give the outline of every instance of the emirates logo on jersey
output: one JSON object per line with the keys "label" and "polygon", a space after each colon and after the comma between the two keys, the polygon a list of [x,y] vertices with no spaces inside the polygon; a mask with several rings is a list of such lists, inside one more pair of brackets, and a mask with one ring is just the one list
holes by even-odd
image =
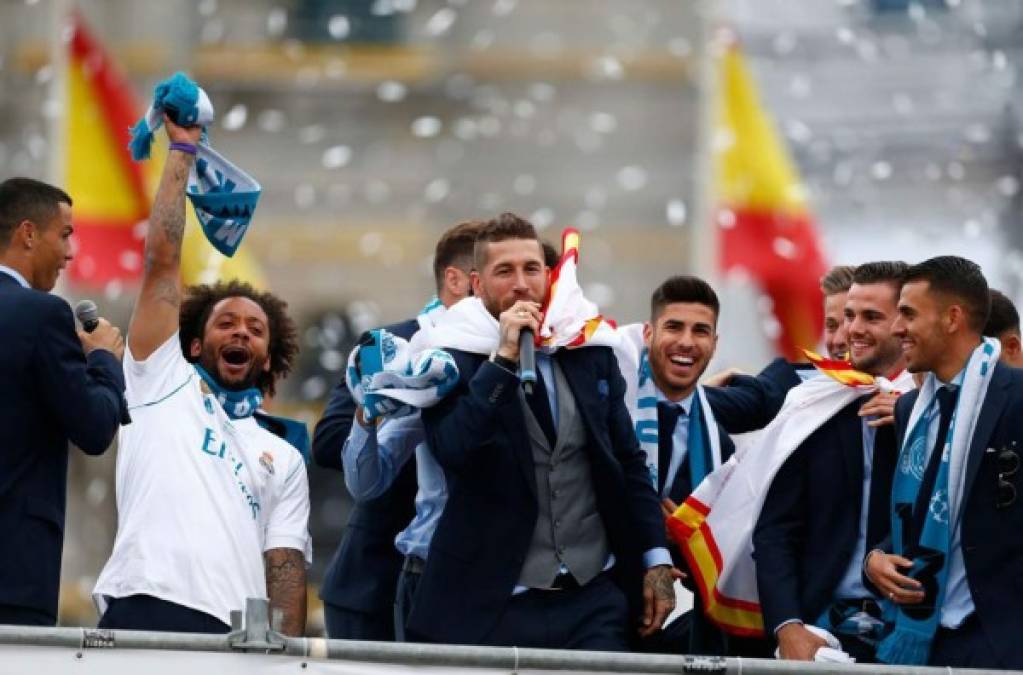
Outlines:
{"label": "emirates logo on jersey", "polygon": [[259,462],[262,467],[271,475],[275,473],[273,462],[273,456],[269,451],[264,451],[259,458]]}

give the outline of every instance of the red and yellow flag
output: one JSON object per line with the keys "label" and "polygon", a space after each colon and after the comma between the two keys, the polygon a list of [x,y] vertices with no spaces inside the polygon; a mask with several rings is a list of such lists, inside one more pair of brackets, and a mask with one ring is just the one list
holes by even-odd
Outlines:
{"label": "red and yellow flag", "polygon": [[819,280],[827,270],[813,218],[806,205],[806,194],[791,160],[758,94],[738,45],[732,44],[719,61],[720,92],[715,119],[714,164],[717,193],[715,221],[721,232],[719,249],[721,270],[744,269],[773,300],[773,312],[780,325],[776,348],[789,360],[798,360],[801,346],[817,344],[823,327],[823,311]]}
{"label": "red and yellow flag", "polygon": [[820,372],[845,385],[856,386],[862,385],[869,386],[875,384],[875,378],[871,374],[856,370],[850,362],[846,361],[826,358],[810,350],[801,350],[805,356]]}
{"label": "red and yellow flag", "polygon": [[130,87],[101,44],[96,41],[77,12],[72,18],[72,33],[66,78],[65,153],[65,188],[73,200],[76,252],[69,270],[70,280],[75,284],[97,287],[113,280],[134,280],[141,276],[144,227],[150,207],[151,177],[146,175],[147,164],[132,162],[127,146],[139,109]]}
{"label": "red and yellow flag", "polygon": [[[66,81],[64,184],[74,203],[75,257],[69,268],[69,280],[80,287],[102,287],[111,281],[130,282],[141,279],[145,229],[167,150],[162,134],[156,135],[151,160],[133,163],[128,146],[131,128],[144,111],[135,98],[131,85],[101,43],[94,36],[76,12],[71,18],[71,39]],[[217,252],[204,237],[190,206],[186,206],[189,224],[185,232],[182,255],[182,279],[185,284],[210,283],[218,279],[237,278],[261,287],[265,286],[261,271],[247,251],[241,250],[230,260]]]}

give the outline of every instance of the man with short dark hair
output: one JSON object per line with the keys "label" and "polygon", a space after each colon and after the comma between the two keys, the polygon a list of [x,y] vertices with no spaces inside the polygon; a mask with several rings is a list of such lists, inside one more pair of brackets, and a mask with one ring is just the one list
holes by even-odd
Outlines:
{"label": "man with short dark hair", "polygon": [[1023,586],[1019,585],[1023,559],[1019,533],[1023,530],[1023,506],[1020,502],[1020,453],[1023,446],[1023,373],[997,361],[998,341],[981,336],[989,315],[990,297],[985,278],[977,264],[957,256],[940,256],[911,267],[905,274],[893,333],[900,338],[908,371],[928,374],[921,388],[902,397],[895,409],[900,452],[891,496],[891,536],[865,558],[865,574],[896,607],[894,623],[877,650],[880,661],[895,664],[979,668],[1023,668]]}
{"label": "man with short dark hair", "polygon": [[[318,465],[345,471],[342,448],[347,446],[352,470],[345,472],[345,480],[356,502],[340,545],[327,570],[319,596],[324,600],[327,635],[332,638],[390,641],[396,638],[395,628],[402,628],[414,582],[403,584],[406,593],[397,597],[397,586],[403,565],[409,570],[418,570],[427,556],[430,539],[446,497],[444,477],[430,456],[418,463],[412,455],[428,452],[404,429],[395,437],[393,424],[385,421],[380,429],[353,424],[357,406],[343,378],[332,393],[324,413],[315,430],[313,448]],[[444,310],[469,294],[476,234],[483,223],[469,220],[446,230],[436,245],[433,267],[437,296],[418,318],[383,327],[387,331],[403,339],[410,339],[420,328],[422,322],[433,323]],[[385,457],[388,471],[357,471],[369,462],[379,469],[375,460]],[[398,447],[411,451],[398,456]]]}
{"label": "man with short dark hair", "polygon": [[1021,342],[1020,317],[1012,301],[1003,293],[994,289],[990,289],[991,310],[989,318],[983,332],[984,336],[997,338],[1001,344],[1000,360],[1011,367],[1023,367],[1023,342]]}
{"label": "man with short dark hair", "polygon": [[[853,400],[813,431],[781,465],[766,495],[753,536],[758,587],[766,631],[777,639],[781,658],[811,661],[825,641],[806,627],[815,626],[831,631],[857,661],[872,661],[874,634],[858,628],[881,627],[879,600],[861,581],[860,564],[864,552],[881,541],[888,532],[887,505],[896,453],[894,428],[864,414],[879,408],[877,399],[865,394]],[[843,308],[852,365],[859,371],[892,379],[904,368],[899,340],[892,332],[901,280],[907,264],[900,262],[873,262],[857,267]]]}
{"label": "man with short dark hair", "polygon": [[[740,389],[735,380],[754,378],[735,377],[731,386],[722,390],[698,388],[698,383],[714,354],[718,340],[717,325],[720,307],[717,295],[708,283],[696,276],[673,276],[663,282],[652,294],[649,321],[644,324],[643,336],[656,398],[657,457],[648,457],[648,463],[657,467],[657,488],[666,515],[672,514],[708,474],[734,454],[734,445],[724,424],[718,419],[716,403],[732,408],[731,400]],[[737,638],[731,646],[726,635],[705,620],[701,598],[696,593],[693,609],[647,640],[643,648],[648,651],[721,655],[736,653],[752,646]],[[688,566],[678,549],[672,545],[670,549],[675,567],[686,571]],[[635,419],[638,437],[642,438],[645,421]],[[695,593],[696,589],[684,579],[683,583]]]}
{"label": "man with short dark hair", "polygon": [[263,414],[260,403],[290,371],[298,350],[297,331],[280,298],[235,280],[183,289],[180,274],[181,249],[185,223],[185,188],[202,129],[181,126],[164,117],[171,145],[150,216],[144,251],[144,273],[131,320],[124,366],[128,400],[135,418],[119,435],[117,466],[118,527],[113,550],[96,583],[93,596],[101,612],[100,627],[182,632],[229,633],[231,611],[243,609],[248,598],[268,597],[271,608],[282,612],[281,632],[294,636],[304,634],[306,615],[306,566],[311,557],[308,486],[302,453],[282,436],[297,426],[306,441],[304,425]]}
{"label": "man with short dark hair", "polygon": [[448,500],[436,530],[409,621],[410,632],[427,641],[621,651],[628,647],[627,628],[643,606],[642,634],[655,632],[674,606],[670,558],[664,546],[664,523],[624,400],[625,384],[610,348],[588,347],[537,354],[537,383],[530,394],[522,393],[517,376],[521,330],[539,330],[541,302],[547,291],[547,268],[533,225],[509,213],[488,222],[476,239],[473,292],[479,298],[474,317],[493,337],[494,349],[489,359],[478,351],[449,346],[459,368],[459,385],[437,405],[422,412],[428,445],[450,478]]}
{"label": "man with short dark hair", "polygon": [[129,420],[123,394],[125,385],[120,363],[124,344],[119,331],[103,318],[92,332],[76,332],[71,310],[63,299],[50,294],[61,270],[71,259],[71,198],[60,189],[29,178],[13,178],[0,183],[0,334],[4,343],[0,355],[0,424],[5,438],[0,447],[0,527],[3,531],[6,552],[0,559],[0,624],[56,625],[66,503],[69,440],[90,455],[99,455],[108,448],[120,424]]}

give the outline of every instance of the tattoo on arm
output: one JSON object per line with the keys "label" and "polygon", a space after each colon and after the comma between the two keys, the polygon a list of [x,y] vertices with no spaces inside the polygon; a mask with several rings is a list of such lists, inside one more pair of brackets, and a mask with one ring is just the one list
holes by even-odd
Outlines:
{"label": "tattoo on arm", "polygon": [[295,549],[283,548],[270,549],[264,553],[267,588],[271,609],[278,608],[283,611],[284,617],[280,630],[283,634],[291,636],[301,636],[305,633],[306,615],[306,572],[303,552]]}
{"label": "tattoo on arm", "polygon": [[145,272],[151,272],[157,267],[172,267],[176,270],[180,263],[181,247],[185,225],[185,187],[192,159],[179,153],[172,153],[168,158],[150,216],[145,248]]}
{"label": "tattoo on arm", "polygon": [[647,575],[644,578],[644,585],[652,590],[655,598],[661,600],[670,602],[673,607],[675,601],[674,580],[670,570],[667,566],[659,566],[649,570]]}

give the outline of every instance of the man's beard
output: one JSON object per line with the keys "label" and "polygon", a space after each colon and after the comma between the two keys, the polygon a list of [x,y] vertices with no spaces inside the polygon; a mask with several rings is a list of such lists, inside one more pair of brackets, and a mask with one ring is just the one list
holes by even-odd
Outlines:
{"label": "man's beard", "polygon": [[878,344],[879,349],[876,353],[860,361],[853,360],[852,366],[862,372],[880,376],[888,375],[890,371],[902,356],[901,344],[896,340],[889,339]]}
{"label": "man's beard", "polygon": [[208,349],[204,348],[200,356],[200,365],[223,388],[230,391],[241,391],[251,388],[258,388],[259,375],[261,371],[259,365],[253,360],[243,379],[233,382],[225,381],[218,369],[219,360],[212,347]]}

